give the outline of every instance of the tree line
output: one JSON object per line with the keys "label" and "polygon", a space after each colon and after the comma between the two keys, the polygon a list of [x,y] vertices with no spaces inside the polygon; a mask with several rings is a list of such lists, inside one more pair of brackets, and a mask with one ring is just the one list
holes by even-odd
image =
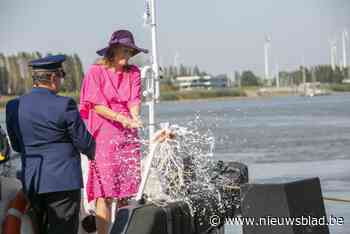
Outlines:
{"label": "tree line", "polygon": [[[342,69],[336,66],[334,70],[330,65],[317,65],[315,66],[306,67],[300,66],[298,69],[290,71],[279,71],[279,76],[280,86],[289,86],[298,85],[304,82],[316,82],[332,84],[340,84],[345,79],[350,78],[349,69]],[[190,66],[186,66],[181,64],[179,67],[174,66],[164,67],[162,70],[163,78],[164,78],[162,83],[170,85],[175,78],[181,76],[201,76],[210,75],[205,71],[200,69],[197,65],[192,67]],[[276,77],[269,79],[273,82],[269,82],[262,77],[260,77],[250,70],[245,70],[240,73],[235,71],[235,75],[233,83],[238,84],[242,86],[263,86],[267,84],[274,85],[276,81]],[[227,74],[221,74],[212,77],[228,78]]]}
{"label": "tree line", "polygon": [[[1,53],[0,54],[0,95],[20,95],[24,93],[29,91],[32,87],[31,70],[28,66],[29,61],[43,57],[41,53],[37,52],[29,53],[25,52],[21,52],[14,55],[7,56]],[[77,54],[71,55],[66,55],[66,61],[62,64],[66,72],[66,78],[63,86],[61,91],[70,92],[75,92],[80,90],[81,83],[83,78],[83,69],[81,60]]]}
{"label": "tree line", "polygon": [[[21,52],[17,54],[6,56],[0,52],[0,95],[20,95],[30,90],[32,86],[31,72],[28,66],[29,61],[43,57],[41,53],[37,52],[30,53],[26,52]],[[340,84],[345,79],[349,77],[349,69],[341,69],[337,66],[334,70],[330,65],[319,65],[311,67],[300,67],[293,71],[279,71],[279,81],[281,86],[287,86],[298,85],[304,82],[315,82]],[[62,88],[63,92],[79,92],[84,74],[81,60],[77,54],[67,55],[67,58],[63,65],[66,72],[66,79]],[[176,89],[173,83],[176,77],[183,76],[204,76],[209,74],[197,66],[186,66],[182,64],[179,66],[170,66],[162,68],[162,74],[161,87],[163,91]],[[245,70],[240,73],[236,71],[233,84],[244,86],[262,86],[266,84],[266,80],[254,74],[253,71]],[[141,66],[145,63],[144,58],[139,61],[134,61]],[[228,77],[225,73],[215,77]],[[276,79],[271,79],[273,85]]]}
{"label": "tree line", "polygon": [[[304,82],[316,82],[332,84],[341,84],[343,80],[349,78],[349,69],[341,69],[339,66],[334,69],[329,65],[316,65],[318,66],[306,67],[301,66],[297,69],[292,71],[279,71],[279,81],[281,86],[289,86],[298,85]],[[265,85],[267,80],[254,74],[251,70],[246,70],[241,73],[237,72],[235,74],[235,82],[240,84],[242,86],[261,86]],[[272,80],[272,85],[274,85],[276,81],[275,76]]]}
{"label": "tree line", "polygon": [[334,84],[340,84],[343,80],[348,78],[348,69],[342,69],[336,66],[334,70],[330,65],[316,65],[318,66],[306,67],[300,66],[298,70],[293,71],[289,72],[280,72],[280,77],[282,81],[285,80],[297,85],[303,83],[305,78],[305,82],[316,82]]}

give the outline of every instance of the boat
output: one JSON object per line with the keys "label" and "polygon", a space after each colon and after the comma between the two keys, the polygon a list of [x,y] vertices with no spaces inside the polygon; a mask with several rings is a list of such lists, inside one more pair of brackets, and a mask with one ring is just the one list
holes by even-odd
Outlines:
{"label": "boat", "polygon": [[332,93],[322,88],[320,82],[306,82],[301,84],[300,84],[297,89],[299,94],[302,96],[310,97],[317,96],[329,95]]}
{"label": "boat", "polygon": [[[156,226],[151,222],[144,222],[145,216],[152,217],[152,213],[146,213],[141,215],[133,211],[152,206],[152,209],[161,211],[165,210],[163,206],[154,205],[156,201],[148,201],[144,199],[144,192],[147,183],[150,167],[156,146],[157,146],[164,136],[160,136],[157,140],[158,142],[151,147],[151,151],[145,162],[145,168],[139,190],[134,200],[130,205],[117,210],[117,209],[114,203],[113,213],[114,219],[112,223],[110,233],[113,234],[123,233],[127,234],[136,233],[131,230],[140,225],[147,229],[146,233],[157,233],[152,230]],[[2,224],[6,218],[17,219],[18,231],[12,232],[10,233],[35,234],[35,224],[28,205],[23,203],[20,211],[17,206],[9,209],[9,204],[13,204],[13,202],[19,195],[24,196],[21,190],[21,181],[17,178],[12,176],[8,177],[2,176],[0,178],[1,187],[0,218]],[[80,214],[79,234],[95,233],[96,228],[92,214],[83,190],[82,195]],[[186,225],[189,231],[188,234],[200,233],[195,231],[195,229],[205,230],[205,233],[216,234],[224,234],[224,224],[218,227],[212,226],[206,221],[198,221],[200,214],[197,214],[193,216],[185,215],[185,213],[182,215],[187,217],[187,224],[192,223],[196,226]],[[82,164],[84,180],[86,184],[87,166],[87,159],[82,154]],[[176,227],[177,220],[186,220],[183,218],[174,218],[167,223],[160,226],[165,227],[171,226]],[[162,215],[164,220],[170,220],[167,216],[169,212],[163,212]],[[205,210],[206,203],[205,205],[202,201],[199,205],[203,206],[203,210]],[[247,167],[241,167],[246,171],[245,174],[247,176]],[[128,214],[132,212],[136,213],[132,217]],[[156,221],[162,217],[158,217],[151,219]],[[125,210],[128,211],[126,218],[125,216]],[[244,181],[248,181],[247,177],[244,177]],[[180,200],[179,203],[171,203],[176,205],[181,203]],[[2,234],[4,230],[1,229]],[[124,220],[130,220],[127,222]]]}

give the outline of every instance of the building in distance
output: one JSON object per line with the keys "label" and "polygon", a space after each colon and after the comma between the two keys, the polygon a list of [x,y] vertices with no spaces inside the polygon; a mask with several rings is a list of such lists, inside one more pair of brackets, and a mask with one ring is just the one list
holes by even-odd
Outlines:
{"label": "building in distance", "polygon": [[211,90],[210,89],[224,88],[228,87],[228,81],[227,77],[213,77],[209,75],[204,75],[206,76],[186,76],[176,77],[175,81],[175,85],[181,90],[205,89]]}

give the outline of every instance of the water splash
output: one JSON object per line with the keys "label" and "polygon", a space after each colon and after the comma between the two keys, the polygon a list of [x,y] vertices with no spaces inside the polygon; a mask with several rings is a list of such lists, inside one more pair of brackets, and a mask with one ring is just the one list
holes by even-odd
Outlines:
{"label": "water splash", "polygon": [[183,201],[187,202],[193,215],[205,216],[205,214],[214,214],[218,212],[225,212],[222,198],[216,184],[212,183],[212,176],[214,164],[213,155],[215,147],[215,139],[210,129],[205,132],[199,130],[198,117],[195,121],[198,123],[190,128],[177,125],[170,125],[166,127],[177,136],[175,139],[169,139],[159,145],[155,152],[151,173],[151,179],[146,186],[149,190],[145,190],[149,199],[156,203],[179,201]]}

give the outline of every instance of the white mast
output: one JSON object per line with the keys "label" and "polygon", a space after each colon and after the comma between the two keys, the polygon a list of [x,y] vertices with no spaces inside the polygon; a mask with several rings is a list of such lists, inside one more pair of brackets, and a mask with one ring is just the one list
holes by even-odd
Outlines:
{"label": "white mast", "polygon": [[151,76],[147,80],[147,87],[143,94],[150,100],[147,103],[149,107],[149,140],[150,138],[149,155],[145,163],[145,171],[142,176],[143,176],[138,192],[135,198],[137,202],[140,201],[142,197],[143,193],[151,167],[152,160],[153,158],[157,143],[152,144],[151,139],[154,134],[155,130],[155,103],[159,101],[159,82],[160,76],[159,72],[158,57],[157,38],[156,21],[155,0],[147,0],[147,6],[146,19],[149,15],[151,18],[150,22],[152,37],[152,65],[143,67],[141,72],[141,76],[145,78],[149,75],[149,71],[152,71]]}
{"label": "white mast", "polygon": [[156,20],[156,13],[155,0],[151,0],[152,12],[151,11],[152,19],[151,27],[152,35],[152,61],[153,69],[155,77],[155,87],[156,91],[155,94],[155,98],[158,102],[159,96],[159,78],[160,78],[159,74],[158,55],[157,39]]}
{"label": "white mast", "polygon": [[155,0],[146,0],[146,10],[144,16],[146,25],[150,25],[151,29],[152,43],[151,66],[146,66],[142,68],[141,74],[142,78],[146,78],[146,88],[143,94],[146,98],[149,109],[149,138],[153,135],[155,131],[155,103],[159,101],[159,82],[160,74],[158,62],[157,34],[156,21]]}
{"label": "white mast", "polygon": [[152,72],[152,77],[148,82],[146,95],[148,94],[151,100],[148,102],[149,108],[149,138],[153,135],[155,131],[155,103],[159,101],[159,80],[160,76],[159,72],[158,57],[157,36],[156,11],[155,0],[148,0],[148,10],[149,10],[148,14],[150,17],[150,21],[152,41],[152,54],[151,58],[152,64],[151,68]]}

